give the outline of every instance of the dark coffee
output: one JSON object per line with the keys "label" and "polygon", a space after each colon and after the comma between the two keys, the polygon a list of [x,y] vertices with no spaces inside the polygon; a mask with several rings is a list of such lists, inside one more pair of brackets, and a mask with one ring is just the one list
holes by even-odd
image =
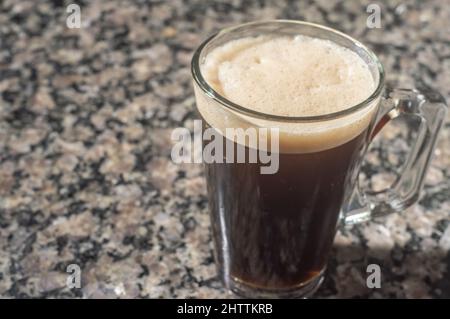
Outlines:
{"label": "dark coffee", "polygon": [[234,280],[250,286],[266,289],[289,289],[303,285],[323,271],[332,245],[341,206],[345,195],[343,190],[354,188],[348,185],[354,183],[354,173],[367,137],[368,128],[347,143],[322,151],[309,153],[279,153],[279,171],[271,175],[260,174],[261,163],[221,163],[205,164],[210,208],[219,266],[222,274],[228,272]]}
{"label": "dark coffee", "polygon": [[[226,43],[220,42],[205,55],[201,63],[201,73],[214,91],[228,101],[212,99],[211,88],[204,91],[195,86],[197,106],[204,122],[222,133],[228,129],[275,128],[279,130],[279,141],[278,171],[273,174],[262,174],[263,161],[206,164],[206,171],[210,208],[220,272],[225,283],[232,290],[247,296],[303,296],[318,286],[331,248],[346,190],[353,191],[356,172],[376,106],[376,101],[363,109],[351,111],[347,110],[367,99],[375,88],[375,81],[365,60],[348,48],[328,40],[303,35],[277,36],[268,34],[261,36],[241,36]],[[264,144],[251,144],[240,141],[244,144],[264,149]]]}

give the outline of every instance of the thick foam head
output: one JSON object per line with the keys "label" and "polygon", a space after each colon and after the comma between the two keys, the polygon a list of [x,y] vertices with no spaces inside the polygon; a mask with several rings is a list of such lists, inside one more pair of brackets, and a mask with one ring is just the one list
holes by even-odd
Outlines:
{"label": "thick foam head", "polygon": [[[206,57],[201,69],[204,78],[217,92],[229,100],[246,108],[273,115],[292,116],[314,116],[328,114],[347,109],[367,99],[375,89],[376,84],[367,64],[355,53],[330,41],[303,36],[270,38],[262,36],[231,41],[211,51]],[[228,127],[278,127],[280,131],[280,145],[283,151],[306,152],[321,150],[342,144],[354,137],[368,126],[375,107],[369,107],[340,119],[313,123],[280,123],[251,118],[213,105],[207,99],[203,99],[197,94],[197,102],[200,113],[211,126],[221,129]]]}

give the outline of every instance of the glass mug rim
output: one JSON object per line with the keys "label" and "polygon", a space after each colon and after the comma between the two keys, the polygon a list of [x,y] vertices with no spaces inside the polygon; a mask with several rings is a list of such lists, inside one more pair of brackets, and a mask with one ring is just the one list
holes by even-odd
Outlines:
{"label": "glass mug rim", "polygon": [[[357,40],[346,34],[335,29],[318,24],[297,20],[276,19],[274,20],[268,20],[245,23],[225,28],[206,39],[198,48],[194,53],[191,63],[191,70],[192,76],[195,82],[206,95],[223,106],[236,112],[255,118],[273,121],[286,122],[309,122],[328,121],[352,114],[368,106],[380,96],[383,90],[385,77],[383,66],[374,52]],[[204,78],[200,69],[200,60],[203,49],[212,41],[218,37],[237,30],[244,28],[269,24],[274,24],[274,23],[295,25],[300,26],[307,26],[336,35],[344,39],[352,42],[352,44],[363,50],[376,66],[378,71],[378,82],[376,88],[368,98],[357,104],[340,111],[321,115],[311,116],[287,116],[277,115],[261,112],[236,104],[220,94],[209,85]]]}

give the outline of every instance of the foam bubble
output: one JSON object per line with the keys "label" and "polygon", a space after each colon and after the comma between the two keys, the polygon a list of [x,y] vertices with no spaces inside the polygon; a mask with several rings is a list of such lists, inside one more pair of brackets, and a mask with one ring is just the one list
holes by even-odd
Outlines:
{"label": "foam bubble", "polygon": [[[294,37],[286,37],[270,38],[262,36],[231,41],[215,49],[207,55],[201,69],[206,81],[220,94],[236,104],[267,114],[287,116],[317,116],[344,110],[366,100],[375,89],[376,84],[366,63],[354,52],[330,41],[299,35]],[[274,127],[281,128],[280,144],[285,150],[298,152],[324,149],[341,144],[351,139],[368,126],[376,105],[337,120],[313,123],[279,123],[251,118],[226,110],[203,99],[199,98],[197,93],[197,103],[200,113],[211,126],[220,128],[245,126]]]}

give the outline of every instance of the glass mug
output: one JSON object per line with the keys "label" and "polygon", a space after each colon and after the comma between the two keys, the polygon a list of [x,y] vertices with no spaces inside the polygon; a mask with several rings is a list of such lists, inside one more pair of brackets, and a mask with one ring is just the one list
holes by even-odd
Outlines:
{"label": "glass mug", "polygon": [[[228,128],[275,128],[295,125],[301,128],[336,127],[335,123],[344,123],[353,117],[364,118],[357,133],[352,135],[351,139],[340,145],[334,145],[330,139],[329,146],[323,149],[304,152],[284,152],[282,129],[279,136],[278,171],[274,174],[262,174],[260,169],[263,163],[259,161],[246,163],[208,162],[205,166],[210,213],[219,275],[227,288],[241,296],[253,298],[298,298],[310,296],[321,284],[329,255],[338,226],[358,223],[376,217],[406,209],[417,201],[438,133],[446,114],[446,103],[438,93],[402,89],[384,90],[384,70],[376,55],[359,42],[340,32],[320,25],[298,21],[275,20],[243,24],[223,30],[206,40],[196,51],[192,60],[192,71],[197,108],[203,121],[203,133],[208,127],[223,132]],[[205,80],[201,67],[206,55],[214,49],[232,40],[260,35],[271,36],[302,35],[329,40],[358,54],[367,64],[376,84],[376,89],[365,101],[341,111],[319,116],[293,117],[265,114],[234,103],[217,93]],[[371,139],[388,121],[400,115],[410,117],[421,122],[415,143],[411,149],[401,175],[390,188],[380,192],[361,191],[357,182],[361,163]],[[331,135],[345,136],[350,129],[344,126]],[[245,146],[247,156],[252,146]]]}

